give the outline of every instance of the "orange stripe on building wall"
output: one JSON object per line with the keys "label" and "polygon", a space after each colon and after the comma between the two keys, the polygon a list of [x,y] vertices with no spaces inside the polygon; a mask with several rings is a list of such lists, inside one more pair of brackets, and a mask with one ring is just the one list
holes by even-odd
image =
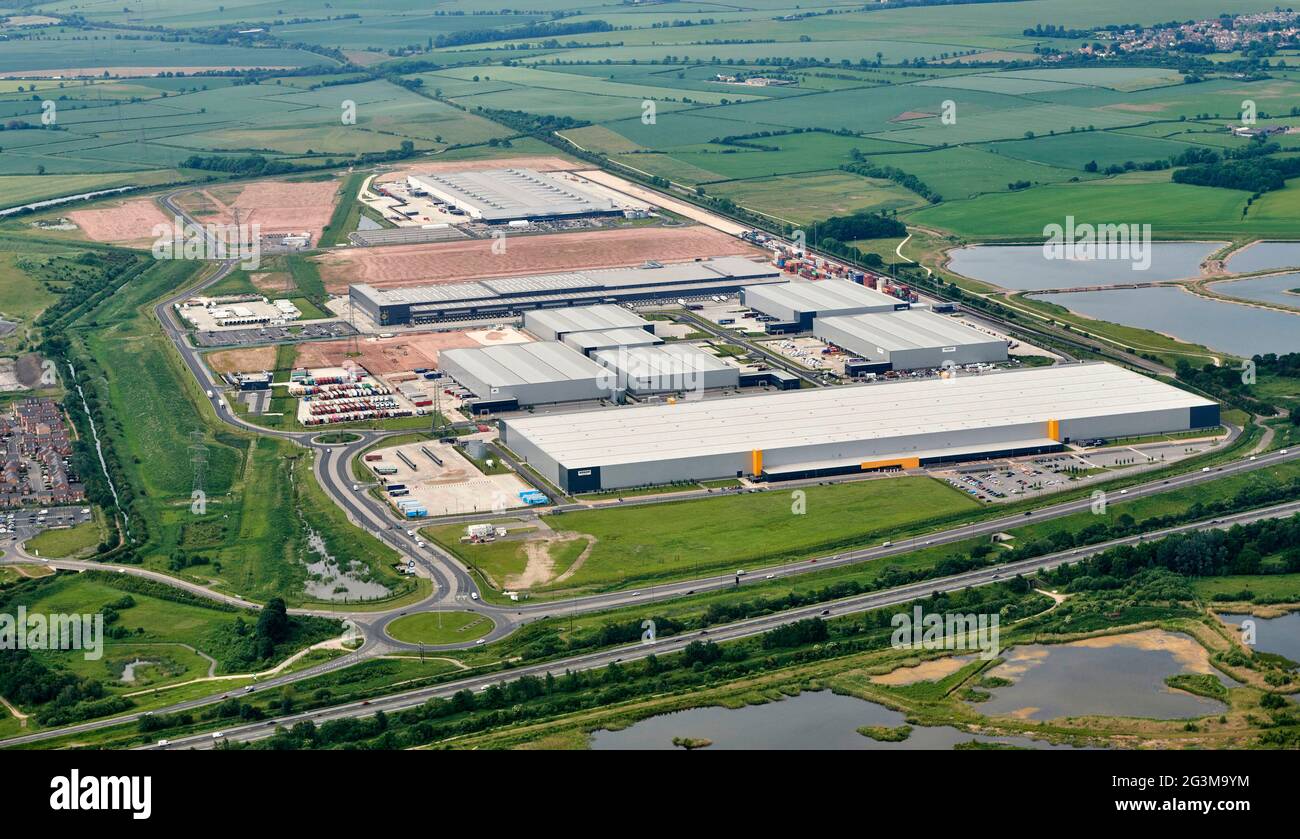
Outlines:
{"label": "orange stripe on building wall", "polygon": [[1059,442],[1061,441],[1060,421],[1055,419],[1051,419],[1047,421],[1047,432],[1046,436],[1050,439]]}
{"label": "orange stripe on building wall", "polygon": [[865,462],[859,464],[863,470],[893,467],[897,467],[905,469],[920,468],[920,463],[919,458],[901,458],[895,459]]}
{"label": "orange stripe on building wall", "polygon": [[754,476],[761,476],[763,469],[763,450],[754,449],[751,453],[751,474]]}

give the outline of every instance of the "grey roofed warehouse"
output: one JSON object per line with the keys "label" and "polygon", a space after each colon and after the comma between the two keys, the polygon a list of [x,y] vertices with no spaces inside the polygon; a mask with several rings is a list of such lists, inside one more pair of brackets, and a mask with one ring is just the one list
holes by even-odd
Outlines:
{"label": "grey roofed warehouse", "polygon": [[596,351],[624,347],[650,346],[664,343],[662,339],[643,329],[630,328],[587,331],[567,333],[561,342],[589,356]]}
{"label": "grey roofed warehouse", "polygon": [[523,327],[539,339],[556,341],[561,340],[568,334],[589,331],[634,328],[652,332],[652,324],[629,310],[617,305],[605,304],[595,306],[532,310],[524,313]]}
{"label": "grey roofed warehouse", "polygon": [[815,318],[812,331],[819,338],[869,360],[889,363],[894,371],[941,367],[947,364],[995,363],[1008,360],[1006,340],[976,330],[954,319],[922,310],[909,310],[897,312]]}
{"label": "grey roofed warehouse", "polygon": [[593,360],[616,372],[619,388],[634,393],[694,392],[739,386],[739,368],[727,364],[706,351],[690,344],[671,344],[662,346],[630,346],[600,350],[592,353]]}
{"label": "grey roofed warehouse", "polygon": [[350,302],[380,325],[433,322],[456,318],[497,316],[537,309],[598,304],[613,300],[664,300],[732,292],[752,284],[779,281],[779,270],[771,265],[739,257],[719,257],[689,262],[664,264],[648,263],[640,266],[606,269],[591,269],[555,274],[490,278],[469,282],[377,289],[364,283],[349,286]]}
{"label": "grey roofed warehouse", "polygon": [[492,402],[516,401],[520,406],[616,398],[618,394],[611,390],[612,377],[607,370],[577,351],[555,342],[498,345],[479,348],[444,350],[439,357],[439,369],[480,398]]}
{"label": "grey roofed warehouse", "polygon": [[763,480],[841,474],[884,468],[912,468],[933,463],[1059,451],[1068,440],[1124,437],[1218,426],[1219,404],[1145,376],[1110,364],[1088,363],[935,379],[788,391],[752,396],[580,412],[559,416],[507,418],[502,421],[502,441],[554,484],[572,492],[752,475]]}
{"label": "grey roofed warehouse", "polygon": [[459,172],[408,175],[408,183],[461,210],[472,219],[489,222],[622,213],[622,208],[612,200],[548,173],[525,168],[506,168]]}
{"label": "grey roofed warehouse", "polygon": [[742,303],[782,322],[796,325],[800,331],[811,329],[813,319],[817,317],[894,311],[909,308],[909,303],[850,281],[837,279],[819,281],[795,280],[742,289]]}

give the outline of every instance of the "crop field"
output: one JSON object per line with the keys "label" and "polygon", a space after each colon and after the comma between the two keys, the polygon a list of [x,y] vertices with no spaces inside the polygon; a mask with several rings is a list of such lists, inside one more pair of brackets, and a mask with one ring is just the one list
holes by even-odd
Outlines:
{"label": "crop field", "polygon": [[40,72],[49,73],[98,75],[105,70],[123,72],[128,69],[140,75],[180,70],[191,72],[208,69],[223,70],[234,68],[291,68],[332,62],[318,55],[298,49],[262,49],[174,40],[132,32],[130,38],[114,38],[111,29],[91,40],[77,29],[57,27],[43,30],[39,39],[7,40],[0,54],[0,74],[16,75]]}
{"label": "crop field", "polygon": [[[451,146],[480,144],[509,136],[512,132],[500,125],[381,80],[308,89],[272,83],[231,86],[226,79],[205,77],[189,79],[141,79],[128,82],[66,83],[55,102],[56,122],[52,128],[41,128],[42,101],[26,91],[0,92],[0,118],[39,127],[5,130],[0,137],[0,207],[121,185],[149,186],[183,179],[177,168],[193,155],[224,154],[239,156],[254,150],[273,159],[320,164],[358,154],[393,151],[409,140],[417,151],[442,151]],[[345,108],[355,109],[355,124],[344,124]]]}
{"label": "crop field", "polygon": [[832,171],[827,172],[728,182],[712,186],[710,192],[730,199],[740,205],[794,224],[806,224],[828,216],[847,215],[861,211],[904,210],[924,205],[924,199],[888,181],[861,177],[851,174]]}

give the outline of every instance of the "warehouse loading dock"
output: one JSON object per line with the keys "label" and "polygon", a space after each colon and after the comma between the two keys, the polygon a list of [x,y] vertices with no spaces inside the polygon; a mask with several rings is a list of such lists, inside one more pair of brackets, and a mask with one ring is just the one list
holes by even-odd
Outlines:
{"label": "warehouse loading dock", "polygon": [[[504,419],[501,424],[502,441],[550,481],[570,492],[747,476],[770,480],[863,471],[863,464],[915,458],[919,465],[1056,451],[1072,439],[1115,438],[1218,426],[1219,404],[1133,372],[1107,364],[1091,363],[966,376],[782,392],[729,399],[617,408],[555,416]],[[761,452],[761,471],[754,474],[755,450]]]}

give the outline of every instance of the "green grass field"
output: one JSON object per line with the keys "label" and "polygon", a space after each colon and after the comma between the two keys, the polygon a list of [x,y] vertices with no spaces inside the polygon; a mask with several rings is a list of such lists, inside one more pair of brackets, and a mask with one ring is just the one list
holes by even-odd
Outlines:
{"label": "green grass field", "polygon": [[1193,588],[1199,596],[1210,601],[1217,595],[1237,595],[1244,592],[1249,592],[1254,600],[1261,602],[1300,602],[1300,574],[1281,574],[1241,576],[1230,576],[1210,578],[1200,578],[1193,582]]}
{"label": "green grass field", "polygon": [[[790,493],[774,492],[567,513],[548,518],[552,529],[591,536],[596,542],[590,556],[564,587],[572,589],[603,590],[659,580],[775,564],[841,548],[890,539],[908,527],[979,509],[978,502],[931,478],[899,477],[806,488],[806,514],[795,515]],[[459,544],[463,526],[430,534],[467,561],[500,574],[522,572],[525,563],[517,543],[502,541],[476,546]]]}
{"label": "green grass field", "polygon": [[388,626],[389,634],[400,641],[433,645],[442,645],[468,642],[484,636],[493,629],[494,623],[488,618],[475,612],[448,611],[434,613],[424,612],[401,617]]}
{"label": "green grass field", "polygon": [[65,558],[80,555],[91,550],[100,542],[104,535],[102,526],[96,521],[89,521],[72,527],[45,530],[25,543],[24,548],[30,553],[47,558]]}

